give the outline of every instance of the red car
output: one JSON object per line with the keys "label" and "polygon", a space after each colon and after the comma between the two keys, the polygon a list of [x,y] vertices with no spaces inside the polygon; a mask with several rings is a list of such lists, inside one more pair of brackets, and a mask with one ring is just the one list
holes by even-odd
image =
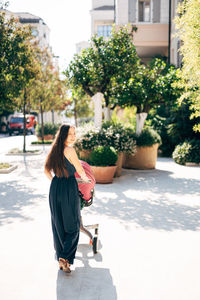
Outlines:
{"label": "red car", "polygon": [[[24,119],[23,115],[15,115],[11,116],[9,123],[8,131],[10,136],[13,134],[23,134],[24,123]],[[34,134],[35,128],[37,121],[36,123],[35,116],[33,115],[26,115],[26,133],[29,133]]]}

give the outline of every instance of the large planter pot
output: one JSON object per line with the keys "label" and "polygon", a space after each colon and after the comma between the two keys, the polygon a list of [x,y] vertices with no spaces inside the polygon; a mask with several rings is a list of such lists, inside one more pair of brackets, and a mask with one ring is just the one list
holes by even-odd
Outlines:
{"label": "large planter pot", "polygon": [[112,183],[113,181],[113,179],[117,166],[107,166],[103,167],[97,166],[91,166],[95,179],[97,183]]}
{"label": "large planter pot", "polygon": [[92,150],[87,150],[81,149],[83,150],[79,151],[80,160],[81,158],[84,159],[89,159],[91,154]]}
{"label": "large planter pot", "polygon": [[119,152],[118,154],[118,158],[116,164],[117,167],[115,173],[114,177],[119,177],[121,175],[123,160],[124,154],[123,152]]}
{"label": "large planter pot", "polygon": [[137,145],[136,150],[136,154],[132,155],[126,154],[124,156],[123,167],[129,169],[154,169],[156,165],[157,157],[157,152],[159,144],[155,144],[151,146],[138,147]]}
{"label": "large planter pot", "polygon": [[[53,140],[54,139],[54,135],[48,134],[49,135],[44,135],[44,140]],[[38,137],[38,141],[39,139],[41,142],[42,138],[43,137]]]}

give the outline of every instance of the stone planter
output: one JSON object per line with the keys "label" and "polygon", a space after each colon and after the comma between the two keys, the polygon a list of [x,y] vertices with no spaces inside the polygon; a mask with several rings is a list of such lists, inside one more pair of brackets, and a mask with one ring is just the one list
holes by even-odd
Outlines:
{"label": "stone planter", "polygon": [[138,147],[137,145],[136,150],[136,154],[132,155],[126,154],[124,156],[123,167],[129,169],[154,169],[156,165],[157,157],[157,152],[159,144],[155,144],[151,146]]}
{"label": "stone planter", "polygon": [[80,159],[84,159],[88,160],[90,157],[92,150],[84,150],[84,149],[80,151],[79,152]]}
{"label": "stone planter", "polygon": [[117,166],[104,166],[106,167],[98,166],[91,166],[91,168],[93,172],[96,182],[97,183],[112,183],[113,181],[113,179]]}
{"label": "stone planter", "polygon": [[[49,135],[44,135],[44,140],[53,140],[54,139],[54,135],[48,134]],[[38,140],[40,141],[43,139],[40,137],[38,137]]]}
{"label": "stone planter", "polygon": [[121,174],[123,161],[124,157],[123,159],[124,155],[124,154],[123,152],[119,152],[118,154],[118,158],[116,164],[117,167],[116,170],[114,177],[119,177]]}

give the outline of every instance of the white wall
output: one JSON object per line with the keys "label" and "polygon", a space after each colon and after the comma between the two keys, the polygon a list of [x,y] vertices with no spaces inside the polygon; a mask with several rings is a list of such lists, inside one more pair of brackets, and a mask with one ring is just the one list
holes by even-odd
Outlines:
{"label": "white wall", "polygon": [[96,34],[97,24],[112,24],[114,21],[114,11],[110,11],[110,10],[108,11],[91,11],[91,35]]}
{"label": "white wall", "polygon": [[116,0],[116,24],[121,25],[129,24],[128,23],[128,0]]}
{"label": "white wall", "polygon": [[97,7],[114,5],[114,0],[92,0],[92,7],[93,9]]}
{"label": "white wall", "polygon": [[169,0],[161,0],[161,14],[160,23],[164,23],[164,24],[168,23],[169,19]]}

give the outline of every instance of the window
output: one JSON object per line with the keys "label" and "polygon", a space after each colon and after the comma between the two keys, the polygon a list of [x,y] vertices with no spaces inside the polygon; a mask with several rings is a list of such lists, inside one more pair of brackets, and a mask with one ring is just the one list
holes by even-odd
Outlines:
{"label": "window", "polygon": [[139,0],[138,7],[138,15],[139,13],[138,18],[139,22],[150,22],[150,13],[151,1],[149,0]]}
{"label": "window", "polygon": [[111,34],[112,29],[112,25],[98,25],[97,28],[97,33],[98,37],[102,36],[105,37],[109,37]]}

